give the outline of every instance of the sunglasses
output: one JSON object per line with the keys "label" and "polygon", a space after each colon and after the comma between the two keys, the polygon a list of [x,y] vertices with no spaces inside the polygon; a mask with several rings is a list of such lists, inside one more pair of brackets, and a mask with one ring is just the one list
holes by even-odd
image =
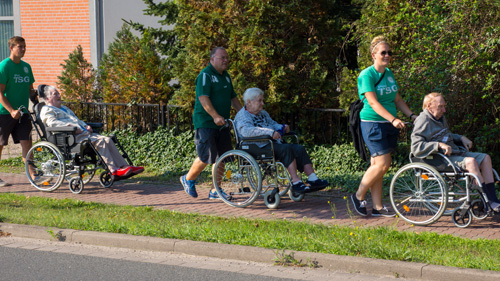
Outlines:
{"label": "sunglasses", "polygon": [[390,56],[394,55],[393,54],[393,52],[391,51],[382,51],[380,54],[383,56],[387,55],[386,54]]}

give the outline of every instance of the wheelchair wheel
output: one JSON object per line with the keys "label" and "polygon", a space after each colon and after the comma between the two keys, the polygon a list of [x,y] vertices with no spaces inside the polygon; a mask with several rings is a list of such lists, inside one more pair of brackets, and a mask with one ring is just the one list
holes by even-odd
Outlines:
{"label": "wheelchair wheel", "polygon": [[30,183],[39,190],[48,192],[56,190],[64,180],[66,171],[65,160],[59,149],[53,144],[49,142],[43,141],[42,142],[36,143],[28,152],[26,157],[25,170]]}
{"label": "wheelchair wheel", "polygon": [[283,197],[284,196],[286,195],[291,188],[292,184],[291,176],[286,168],[283,163],[279,162],[276,163],[277,173],[277,179],[279,190],[279,195]]}
{"label": "wheelchair wheel", "polygon": [[266,206],[270,209],[277,209],[279,206],[281,199],[279,192],[275,189],[271,190],[270,190],[264,193],[264,202]]}
{"label": "wheelchair wheel", "polygon": [[84,185],[82,178],[78,177],[74,177],[70,179],[69,184],[69,188],[72,193],[79,194],[83,191]]}
{"label": "wheelchair wheel", "polygon": [[[471,224],[472,220],[472,214],[471,209],[464,210],[459,208],[454,211],[452,215],[452,220],[454,224],[458,227],[463,228],[467,227]],[[462,216],[461,218],[462,214],[464,214],[463,217]]]}
{"label": "wheelchair wheel", "polygon": [[412,224],[419,225],[427,225],[433,223],[442,216],[446,208],[447,200],[447,191],[445,182],[440,174],[430,165],[423,163],[411,163],[406,165],[396,172],[392,180],[390,188],[390,195],[391,203],[397,215]]}
{"label": "wheelchair wheel", "polygon": [[488,212],[487,212],[482,199],[477,199],[471,202],[471,212],[473,217],[480,220],[484,219],[488,216]]}
{"label": "wheelchair wheel", "polygon": [[289,198],[293,200],[295,202],[299,202],[303,200],[305,196],[305,194],[301,193],[299,193],[293,192],[291,188],[290,187],[288,194],[289,194]]}
{"label": "wheelchair wheel", "polygon": [[[223,201],[227,204],[234,207],[246,207],[254,202],[262,190],[262,178],[260,169],[254,158],[246,152],[238,150],[232,150],[225,153],[218,159],[213,168],[213,176],[212,174],[213,184],[217,192]],[[224,192],[232,197],[226,200],[225,196],[221,196],[222,192]]]}
{"label": "wheelchair wheel", "polygon": [[99,181],[102,187],[107,188],[111,187],[114,181],[113,177],[109,172],[105,171],[104,171],[100,174],[99,179]]}

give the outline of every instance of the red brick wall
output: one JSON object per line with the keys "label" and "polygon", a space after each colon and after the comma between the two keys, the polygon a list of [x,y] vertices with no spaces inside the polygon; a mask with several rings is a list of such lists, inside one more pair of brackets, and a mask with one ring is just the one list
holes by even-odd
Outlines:
{"label": "red brick wall", "polygon": [[32,67],[35,79],[34,87],[40,84],[46,84],[55,85],[62,70],[61,64],[67,59],[69,54],[79,45],[81,45],[86,59],[90,62],[90,35],[89,4],[89,0],[20,0],[21,20],[21,36],[25,37],[27,48],[24,61],[28,62]]}

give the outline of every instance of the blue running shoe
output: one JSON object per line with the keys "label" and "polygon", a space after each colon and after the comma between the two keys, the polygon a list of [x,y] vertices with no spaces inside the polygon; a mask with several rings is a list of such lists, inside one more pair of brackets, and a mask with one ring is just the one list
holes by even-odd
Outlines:
{"label": "blue running shoe", "polygon": [[186,175],[182,175],[184,176],[181,176],[180,181],[183,186],[186,193],[192,197],[197,198],[198,196],[195,186],[195,180],[188,180],[186,179]]}
{"label": "blue running shoe", "polygon": [[292,190],[294,193],[303,194],[313,191],[312,190],[309,186],[306,185],[301,181],[297,183],[292,185]]}
{"label": "blue running shoe", "polygon": [[[221,199],[216,191],[210,190],[208,198],[209,199],[213,200],[216,199],[220,200]],[[231,200],[231,195],[227,195],[226,193],[222,191],[222,196],[227,200]]]}

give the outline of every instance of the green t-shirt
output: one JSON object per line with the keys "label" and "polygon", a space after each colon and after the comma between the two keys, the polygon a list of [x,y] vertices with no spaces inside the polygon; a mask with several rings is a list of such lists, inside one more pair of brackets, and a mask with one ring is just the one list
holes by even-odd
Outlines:
{"label": "green t-shirt", "polygon": [[[7,58],[0,63],[0,84],[6,85],[4,93],[11,105],[13,109],[18,109],[22,104],[28,109],[30,91],[30,87],[35,81],[30,65],[23,61],[17,64],[13,62],[10,58]],[[7,109],[5,109],[0,103],[0,114],[10,114]]]}
{"label": "green t-shirt", "polygon": [[[374,66],[372,65],[361,72],[358,78],[358,92],[361,100],[366,92],[376,92],[378,102],[388,111],[394,116],[396,116],[397,112],[396,106],[394,102],[397,92],[398,94],[399,87],[392,72],[387,67],[385,70],[385,75],[375,89],[375,85],[382,75],[382,73],[377,72]],[[364,106],[360,113],[360,119],[363,121],[376,121],[378,122],[383,121],[388,122],[388,121],[376,113],[369,104],[367,99],[363,99]]]}
{"label": "green t-shirt", "polygon": [[236,94],[233,88],[232,82],[226,70],[221,74],[215,70],[216,69],[211,64],[201,71],[196,80],[196,97],[193,115],[194,129],[203,128],[221,128],[215,124],[213,119],[205,110],[199,100],[199,96],[208,96],[210,99],[213,106],[217,113],[226,119],[230,117],[231,103],[232,98],[236,97]]}

